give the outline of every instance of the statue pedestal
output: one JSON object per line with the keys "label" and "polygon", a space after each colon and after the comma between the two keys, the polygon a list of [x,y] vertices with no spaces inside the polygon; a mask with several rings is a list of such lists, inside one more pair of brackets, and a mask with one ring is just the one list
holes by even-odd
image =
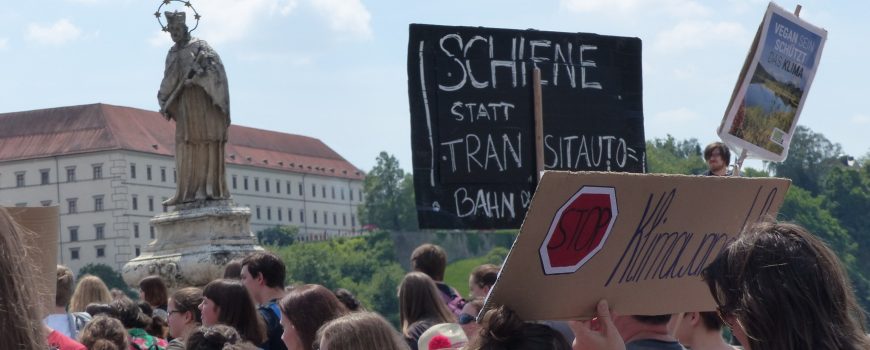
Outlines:
{"label": "statue pedestal", "polygon": [[160,275],[171,289],[189,286],[202,286],[213,280],[223,276],[224,266],[231,260],[263,249],[256,242],[250,228],[250,208],[234,206],[231,200],[209,202],[202,204],[179,205],[176,211],[158,215],[151,219],[151,225],[155,227],[156,239],[147,246],[139,257],[134,258],[123,267],[122,273],[126,284],[136,286],[139,280],[150,275]]}

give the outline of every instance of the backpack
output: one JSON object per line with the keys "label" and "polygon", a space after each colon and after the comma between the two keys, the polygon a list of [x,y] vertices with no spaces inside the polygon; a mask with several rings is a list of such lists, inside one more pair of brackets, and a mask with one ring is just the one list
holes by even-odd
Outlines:
{"label": "backpack", "polygon": [[283,332],[283,328],[280,324],[281,316],[281,312],[276,300],[271,300],[268,304],[259,306],[258,310],[265,323],[266,327],[267,338],[266,342],[260,345],[261,348],[271,350],[276,350],[287,349],[280,337]]}

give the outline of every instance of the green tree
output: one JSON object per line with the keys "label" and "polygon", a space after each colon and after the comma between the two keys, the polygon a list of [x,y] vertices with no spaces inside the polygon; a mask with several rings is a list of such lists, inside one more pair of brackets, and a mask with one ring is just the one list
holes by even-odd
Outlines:
{"label": "green tree", "polygon": [[702,151],[701,146],[695,138],[679,141],[670,135],[663,139],[659,138],[646,142],[646,152],[648,172],[653,173],[678,174],[685,174],[690,175],[703,173],[707,168],[701,153]]}
{"label": "green tree", "polygon": [[377,164],[366,176],[364,183],[364,190],[366,194],[364,202],[359,208],[359,217],[364,224],[372,224],[386,230],[417,230],[417,220],[413,194],[413,180],[411,174],[406,174],[400,167],[397,159],[386,152],[381,152],[377,158]]}
{"label": "green tree", "polygon": [[285,246],[293,244],[297,240],[299,229],[295,226],[276,226],[262,230],[256,233],[257,239],[261,245],[266,245]]}
{"label": "green tree", "polygon": [[89,263],[81,268],[78,273],[79,277],[89,274],[100,278],[105,283],[109,289],[116,288],[122,291],[133,299],[138,298],[138,294],[131,290],[128,285],[124,282],[123,278],[119,272],[104,264]]}
{"label": "green tree", "polygon": [[788,156],[784,162],[765,162],[766,166],[777,176],[791,179],[793,184],[805,189],[814,195],[820,194],[823,181],[830,170],[843,163],[838,159],[842,154],[842,148],[839,143],[830,142],[823,134],[814,132],[806,126],[798,126],[792,136]]}

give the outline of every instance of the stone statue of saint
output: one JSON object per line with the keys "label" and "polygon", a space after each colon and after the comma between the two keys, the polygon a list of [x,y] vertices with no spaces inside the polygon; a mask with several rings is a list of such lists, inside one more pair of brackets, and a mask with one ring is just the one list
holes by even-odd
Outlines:
{"label": "stone statue of saint", "polygon": [[205,41],[191,37],[186,24],[184,12],[164,12],[168,23],[166,28],[175,44],[168,52],[164,75],[158,94],[160,111],[165,117],[176,121],[176,154],[177,188],[175,196],[165,201],[163,205],[179,205],[187,203],[226,199],[230,197],[226,182],[225,167],[225,147],[230,120],[229,97],[226,72],[218,55]]}

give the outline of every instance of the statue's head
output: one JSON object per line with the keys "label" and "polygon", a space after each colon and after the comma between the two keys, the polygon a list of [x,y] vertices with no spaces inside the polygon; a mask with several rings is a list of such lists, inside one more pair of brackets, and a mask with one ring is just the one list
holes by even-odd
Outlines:
{"label": "statue's head", "polygon": [[166,30],[170,33],[172,40],[176,43],[180,41],[186,41],[190,39],[190,35],[185,21],[186,17],[185,12],[177,12],[179,11],[169,12],[168,11],[164,13],[167,20],[167,25]]}

